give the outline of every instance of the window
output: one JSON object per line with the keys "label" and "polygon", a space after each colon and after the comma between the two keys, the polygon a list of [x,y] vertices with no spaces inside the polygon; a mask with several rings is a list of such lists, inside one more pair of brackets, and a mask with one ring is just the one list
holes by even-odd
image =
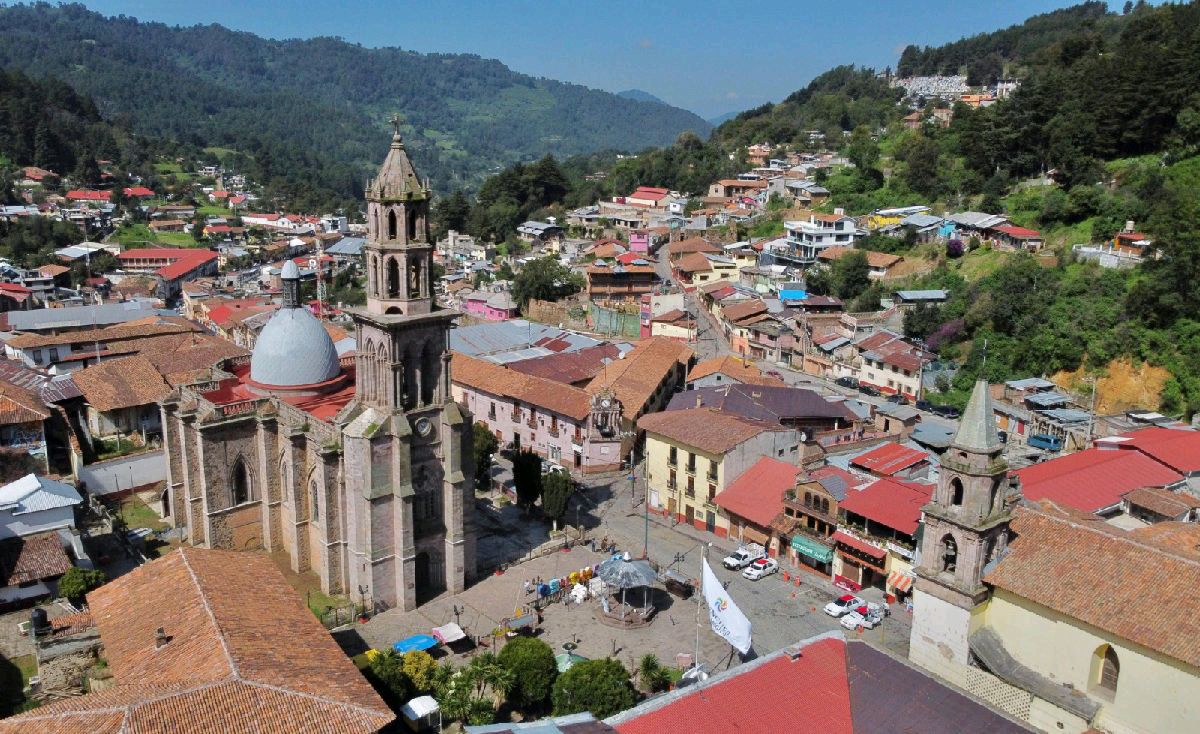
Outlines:
{"label": "window", "polygon": [[829,502],[827,498],[821,498],[821,513],[828,515],[829,513]]}
{"label": "window", "polygon": [[694,498],[695,494],[694,485],[694,477],[689,476],[687,479],[686,496]]}
{"label": "window", "polygon": [[318,485],[315,479],[310,482],[310,519],[314,522],[318,522],[320,518],[319,503],[319,492]]}
{"label": "window", "polygon": [[50,348],[49,353],[49,361],[52,363],[57,362],[59,358],[59,353],[57,348]]}
{"label": "window", "polygon": [[232,507],[247,503],[251,500],[251,485],[248,471],[243,460],[239,457],[235,463],[231,477],[230,503]]}
{"label": "window", "polygon": [[400,292],[400,280],[399,265],[397,259],[393,257],[387,259],[387,297],[391,298],[398,297]]}
{"label": "window", "polygon": [[1115,651],[1110,645],[1105,645],[1100,663],[1100,672],[1097,684],[1099,688],[1111,694],[1115,694],[1117,688],[1120,670],[1120,663]]}
{"label": "window", "polygon": [[672,446],[669,450],[668,463],[669,466],[677,466],[678,451],[676,447]]}
{"label": "window", "polygon": [[668,473],[668,488],[673,490],[677,487],[676,474],[675,470],[671,469]]}
{"label": "window", "polygon": [[696,471],[696,457],[694,453],[689,452],[688,457],[687,467],[687,471],[693,473]]}
{"label": "window", "polygon": [[804,496],[804,506],[812,508],[812,502],[813,498],[811,492],[806,492]]}
{"label": "window", "polygon": [[952,536],[946,535],[942,540],[941,544],[942,548],[942,571],[948,572],[952,572],[956,569],[957,551],[957,546],[955,541]]}
{"label": "window", "polygon": [[964,488],[962,482],[958,477],[952,478],[950,483],[951,493],[951,504],[954,506],[962,506],[964,499]]}
{"label": "window", "polygon": [[397,219],[394,211],[389,211],[387,219],[388,234],[388,238],[393,240],[397,238],[397,233],[398,229],[397,224]]}

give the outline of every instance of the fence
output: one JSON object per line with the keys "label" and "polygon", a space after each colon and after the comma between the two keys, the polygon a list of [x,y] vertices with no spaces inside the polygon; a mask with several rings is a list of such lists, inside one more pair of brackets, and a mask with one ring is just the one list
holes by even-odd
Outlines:
{"label": "fence", "polygon": [[639,338],[641,330],[640,314],[636,312],[626,313],[589,303],[589,320],[592,331],[608,335],[621,336],[632,338]]}

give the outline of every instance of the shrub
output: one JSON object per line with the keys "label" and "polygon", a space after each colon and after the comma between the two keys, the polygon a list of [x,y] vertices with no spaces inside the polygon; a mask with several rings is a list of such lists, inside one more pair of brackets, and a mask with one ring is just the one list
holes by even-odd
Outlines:
{"label": "shrub", "polygon": [[498,655],[499,660],[513,675],[514,683],[509,695],[510,700],[518,706],[536,708],[543,707],[549,698],[557,673],[556,661],[552,648],[540,639],[529,637],[517,637],[505,645]]}
{"label": "shrub", "polygon": [[58,586],[60,594],[68,599],[75,605],[83,602],[87,593],[103,584],[108,580],[106,575],[103,571],[76,567],[72,567],[60,578]]}
{"label": "shrub", "polygon": [[552,696],[555,716],[588,711],[599,719],[606,718],[633,706],[637,700],[637,694],[631,683],[629,673],[618,661],[610,659],[580,661],[558,677],[554,684]]}

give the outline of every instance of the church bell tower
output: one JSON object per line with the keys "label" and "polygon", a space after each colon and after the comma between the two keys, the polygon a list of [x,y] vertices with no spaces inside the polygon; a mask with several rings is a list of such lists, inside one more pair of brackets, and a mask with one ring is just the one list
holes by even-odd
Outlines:
{"label": "church bell tower", "polygon": [[1004,444],[999,440],[987,381],[979,380],[975,385],[955,438],[942,458],[938,485],[929,504],[923,507],[924,525],[914,595],[914,613],[909,656],[924,667],[947,674],[954,664],[965,665],[969,662],[968,638],[972,612],[987,599],[988,590],[982,581],[985,566],[1007,546],[1009,524],[1019,493],[1007,480],[1007,466],[1003,457]]}
{"label": "church bell tower", "polygon": [[471,432],[471,418],[451,396],[449,332],[457,313],[439,308],[433,296],[432,247],[429,235],[430,187],[418,177],[401,138],[396,116],[391,146],[377,176],[367,185],[366,302],[365,308],[346,309],[356,323],[355,399],[343,413],[348,502],[348,532],[352,545],[348,588],[384,607],[397,606],[407,610],[440,591],[460,592],[475,574]]}
{"label": "church bell tower", "polygon": [[419,179],[405,149],[399,130],[399,116],[392,118],[394,132],[390,148],[376,178],[369,182],[366,193],[368,242],[364,249],[367,272],[367,310],[375,314],[397,314],[410,315],[430,313],[433,303],[432,280],[432,244],[429,237],[429,216],[431,193],[428,184]]}

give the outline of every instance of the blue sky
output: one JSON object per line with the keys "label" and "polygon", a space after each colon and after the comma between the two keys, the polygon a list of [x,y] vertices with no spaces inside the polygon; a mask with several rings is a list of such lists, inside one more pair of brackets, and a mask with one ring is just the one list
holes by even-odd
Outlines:
{"label": "blue sky", "polygon": [[215,23],[273,38],[335,36],[370,47],[393,46],[424,52],[463,52],[498,59],[517,71],[614,91],[637,87],[707,117],[781,99],[829,67],[850,62],[880,68],[895,62],[906,43],[938,44],[1017,23],[1029,16],[1076,3],[1033,0],[982,1],[970,0],[846,0],[806,4],[790,0],[661,2],[520,0],[427,1],[330,0],[206,0],[198,3],[175,0],[83,0],[86,5],[100,12],[182,25]]}

